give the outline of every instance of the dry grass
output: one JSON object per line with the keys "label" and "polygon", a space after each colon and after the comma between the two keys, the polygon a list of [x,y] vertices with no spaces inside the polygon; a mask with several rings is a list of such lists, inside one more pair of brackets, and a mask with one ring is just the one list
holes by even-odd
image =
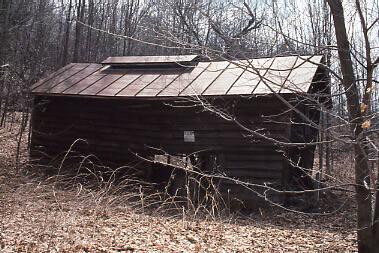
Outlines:
{"label": "dry grass", "polygon": [[[62,186],[61,181],[57,185],[57,178],[43,178],[32,175],[33,169],[27,166],[17,171],[14,167],[14,148],[17,140],[4,130],[0,135],[0,252],[7,252],[354,252],[356,247],[355,226],[355,219],[351,205],[347,205],[335,214],[324,216],[310,216],[276,210],[264,209],[257,213],[248,216],[218,217],[191,217],[184,212],[180,215],[161,209],[141,207],[141,198],[146,199],[139,192],[116,191],[109,185],[105,190],[102,186],[95,189],[83,188],[78,184],[68,188]],[[22,161],[26,162],[26,151],[24,147]]]}

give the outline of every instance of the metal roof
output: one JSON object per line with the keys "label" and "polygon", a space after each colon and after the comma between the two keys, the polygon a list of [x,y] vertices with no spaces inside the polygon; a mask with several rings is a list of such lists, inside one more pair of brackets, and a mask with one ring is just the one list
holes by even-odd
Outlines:
{"label": "metal roof", "polygon": [[[194,65],[179,68],[156,65],[152,68],[139,66],[123,68],[117,65],[121,63],[165,62],[174,62],[176,58],[182,62],[192,62],[197,56],[160,56],[147,58],[145,57],[109,58],[101,64],[75,63],[64,67],[32,86],[32,94],[43,94],[79,96],[130,97],[169,97],[182,96],[205,95],[215,96],[232,95],[266,94],[275,92],[284,93],[308,92],[323,56],[294,56],[231,61],[199,62]],[[117,68],[112,64],[116,62]]]}

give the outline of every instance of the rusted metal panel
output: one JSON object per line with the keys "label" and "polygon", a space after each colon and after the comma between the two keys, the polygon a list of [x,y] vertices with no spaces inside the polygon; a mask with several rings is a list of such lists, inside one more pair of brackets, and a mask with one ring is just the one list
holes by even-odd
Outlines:
{"label": "rusted metal panel", "polygon": [[226,70],[209,86],[205,92],[203,92],[203,95],[223,95],[227,93],[227,92],[236,81],[240,78],[243,73],[245,69],[244,64],[241,64],[232,62]]}
{"label": "rusted metal panel", "polygon": [[272,63],[274,59],[272,58],[267,58],[265,59],[254,59],[250,61],[246,62],[246,69],[243,74],[233,85],[227,94],[231,95],[246,94],[251,94],[256,88],[261,81],[262,78]]}
{"label": "rusted metal panel", "polygon": [[138,93],[144,88],[152,82],[157,78],[159,77],[159,74],[147,74],[142,76],[129,85],[125,87],[122,91],[117,94],[117,96],[134,96]]}
{"label": "rusted metal panel", "polygon": [[[288,84],[285,90],[282,91],[282,93],[292,93],[304,91],[306,92],[309,90],[312,80],[315,75],[318,66],[310,62],[320,63],[322,58],[321,56],[314,56],[312,57],[299,57],[294,67],[289,76],[288,80]],[[307,61],[303,60],[306,59]]]}
{"label": "rusted metal panel", "polygon": [[71,63],[63,67],[51,74],[47,77],[40,80],[38,82],[31,86],[31,90],[35,89],[46,82],[57,76],[61,74],[65,71],[71,68],[76,65],[73,63]]}
{"label": "rusted metal panel", "polygon": [[68,90],[63,91],[63,94],[76,94],[90,86],[101,79],[102,78],[106,76],[105,74],[100,74],[96,73],[84,79],[67,89]]}
{"label": "rusted metal panel", "polygon": [[103,61],[102,64],[106,64],[113,65],[113,64],[117,65],[132,64],[130,65],[137,64],[150,64],[171,63],[180,63],[191,62],[195,60],[198,56],[199,55],[178,55],[174,56],[132,56],[114,57],[110,57]]}
{"label": "rusted metal panel", "polygon": [[160,76],[151,83],[137,94],[136,96],[146,96],[148,97],[155,96],[166,87],[170,85],[175,79],[179,77],[179,74],[175,73],[176,74],[170,74],[162,75]]}
{"label": "rusted metal panel", "polygon": [[264,78],[260,81],[258,85],[253,91],[254,94],[260,94],[273,93],[273,92],[277,93],[281,91],[289,81],[288,78],[291,72],[295,66],[298,58],[294,57],[278,57],[273,61],[267,69],[264,74]]}
{"label": "rusted metal panel", "polygon": [[88,64],[75,64],[74,66],[68,69],[62,73],[56,76],[50,80],[44,83],[40,86],[34,89],[33,88],[33,92],[39,93],[40,92],[47,92],[52,88],[61,82],[62,82],[67,79],[74,75],[88,66],[90,65]]}
{"label": "rusted metal panel", "polygon": [[74,75],[55,86],[50,90],[49,89],[49,93],[61,93],[71,87],[100,69],[102,66],[98,64],[92,64],[87,67]]}
{"label": "rusted metal panel", "polygon": [[223,71],[231,64],[228,62],[212,62],[204,72],[186,88],[179,94],[183,96],[194,95],[202,95],[202,94],[206,89],[206,88],[210,86],[217,77],[223,73]]}
{"label": "rusted metal panel", "polygon": [[140,77],[143,76],[140,74],[127,74],[129,75],[125,75],[119,79],[114,82],[103,90],[98,93],[98,95],[103,96],[114,96],[118,93],[123,89]]}
{"label": "rusted metal panel", "polygon": [[200,62],[191,72],[187,73],[185,73],[181,75],[167,87],[157,94],[157,96],[178,96],[181,92],[181,91],[187,87],[203,73],[207,68],[210,64],[211,63]]}
{"label": "rusted metal panel", "polygon": [[95,95],[99,92],[107,87],[117,80],[123,76],[119,74],[109,74],[102,78],[85,89],[78,94],[85,95]]}

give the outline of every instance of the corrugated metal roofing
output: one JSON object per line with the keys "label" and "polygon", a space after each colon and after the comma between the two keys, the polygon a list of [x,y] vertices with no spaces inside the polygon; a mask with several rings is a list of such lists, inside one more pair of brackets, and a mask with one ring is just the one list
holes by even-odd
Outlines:
{"label": "corrugated metal roofing", "polygon": [[[164,97],[202,95],[243,95],[256,94],[308,92],[318,67],[318,63],[322,61],[322,56],[290,56],[286,57],[266,58],[236,61],[199,62],[195,65],[184,68],[171,68],[164,65],[152,68],[127,68],[113,67],[111,62],[116,60],[108,60],[109,64],[86,64],[80,63],[68,65],[32,86],[32,93],[39,94],[100,96],[133,97]],[[193,61],[197,56],[180,56],[161,57],[143,58],[139,60],[135,57],[125,60],[117,59],[118,63],[123,62],[163,62],[164,57],[169,62],[179,58],[188,62]]]}

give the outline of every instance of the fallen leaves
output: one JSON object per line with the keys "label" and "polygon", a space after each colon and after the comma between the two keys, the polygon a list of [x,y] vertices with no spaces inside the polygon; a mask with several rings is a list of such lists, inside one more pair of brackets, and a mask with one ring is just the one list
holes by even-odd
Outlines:
{"label": "fallen leaves", "polygon": [[[27,196],[28,192],[8,193],[2,203],[6,203],[6,208],[1,209],[2,221],[1,226],[1,242],[2,252],[150,252],[353,252],[356,246],[354,222],[347,219],[335,219],[335,217],[317,217],[310,219],[309,217],[288,213],[266,218],[255,217],[251,219],[241,218],[225,224],[222,220],[216,221],[185,220],[167,217],[161,214],[139,214],[126,206],[114,208],[109,205],[107,212],[110,218],[105,217],[96,211],[97,206],[87,206],[88,203],[81,203],[75,198],[73,193],[67,192],[60,200],[62,206],[72,206],[72,208],[58,209],[50,208],[56,204],[49,199],[44,199],[44,195],[37,191],[35,196]],[[83,212],[83,209],[91,209],[93,212]]]}
{"label": "fallen leaves", "polygon": [[285,212],[273,212],[264,209],[264,216],[258,214],[247,217],[242,216],[235,219],[204,220],[200,219],[170,217],[163,213],[152,212],[148,213],[139,213],[126,202],[117,206],[100,203],[90,198],[90,194],[83,196],[74,191],[56,189],[47,183],[30,179],[15,172],[9,157],[14,155],[4,148],[0,150],[1,161],[0,171],[0,251],[5,253],[12,252],[105,252],[109,253],[130,252],[315,252],[356,252],[355,223],[354,218],[348,209],[327,217],[307,216]]}

